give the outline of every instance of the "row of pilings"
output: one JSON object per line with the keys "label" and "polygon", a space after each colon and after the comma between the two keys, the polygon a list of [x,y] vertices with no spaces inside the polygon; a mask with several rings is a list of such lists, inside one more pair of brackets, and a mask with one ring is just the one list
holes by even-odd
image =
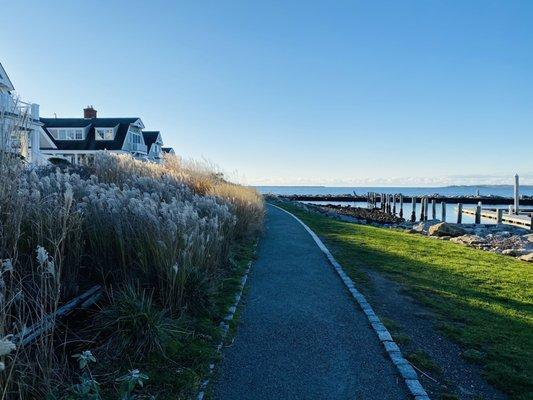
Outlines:
{"label": "row of pilings", "polygon": [[[421,221],[428,221],[431,210],[431,219],[436,220],[446,221],[446,202],[440,201],[440,216],[437,215],[437,199],[432,199],[428,196],[421,196],[418,198],[415,196],[411,196],[411,216],[404,216],[404,196],[401,194],[389,194],[385,193],[367,192],[367,208],[372,209],[380,209],[382,212],[402,218],[408,219],[412,222]],[[476,205],[475,218],[475,224],[481,224],[481,201]],[[457,203],[457,223],[462,223],[463,203]],[[419,209],[419,213],[417,215],[417,205]]]}

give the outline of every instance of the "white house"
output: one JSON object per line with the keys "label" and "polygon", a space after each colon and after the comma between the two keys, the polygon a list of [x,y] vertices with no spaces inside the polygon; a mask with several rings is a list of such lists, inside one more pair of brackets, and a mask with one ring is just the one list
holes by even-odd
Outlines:
{"label": "white house", "polygon": [[[144,125],[141,119],[137,117],[127,118],[97,118],[97,110],[90,106],[85,108],[83,118],[40,118],[42,124],[40,146],[42,155],[47,158],[62,158],[74,163],[82,163],[89,160],[96,152],[105,150],[116,153],[126,153],[143,160],[158,162],[162,159],[160,155],[162,142],[160,132],[143,132]],[[149,146],[145,141],[145,137],[149,138]]]}
{"label": "white house", "polygon": [[144,141],[147,147],[148,153],[148,158],[152,161],[158,163],[163,162],[163,151],[162,149],[163,143],[161,135],[159,131],[143,131]]}
{"label": "white house", "polygon": [[0,151],[5,151],[20,155],[25,159],[32,162],[39,162],[41,159],[39,149],[39,134],[41,123],[39,119],[39,105],[31,103],[26,103],[19,100],[14,93],[14,87],[1,63],[0,64]]}

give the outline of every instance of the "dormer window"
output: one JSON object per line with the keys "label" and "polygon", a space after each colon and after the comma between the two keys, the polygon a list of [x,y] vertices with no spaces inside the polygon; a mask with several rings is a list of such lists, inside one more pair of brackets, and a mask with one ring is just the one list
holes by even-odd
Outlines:
{"label": "dormer window", "polygon": [[98,140],[114,140],[114,128],[95,128],[95,139]]}
{"label": "dormer window", "polygon": [[83,135],[84,129],[82,128],[48,128],[50,133],[55,140],[84,140],[84,133]]}
{"label": "dormer window", "polygon": [[130,142],[136,144],[142,144],[143,142],[142,137],[142,133],[140,128],[134,125],[130,125],[129,129],[130,133]]}

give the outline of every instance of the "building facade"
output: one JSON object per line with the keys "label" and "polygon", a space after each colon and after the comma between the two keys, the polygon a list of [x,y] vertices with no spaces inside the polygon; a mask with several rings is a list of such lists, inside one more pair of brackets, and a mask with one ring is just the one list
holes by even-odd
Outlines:
{"label": "building facade", "polygon": [[[161,153],[162,140],[159,132],[142,132],[145,127],[141,119],[137,117],[127,118],[98,118],[97,113],[93,106],[85,107],[83,118],[40,118],[42,124],[40,142],[41,154],[48,159],[58,158],[63,159],[75,164],[87,162],[99,151],[107,151],[120,154],[129,154],[138,159],[155,162],[161,162],[162,158]],[[148,145],[144,139],[148,138]]]}
{"label": "building facade", "polygon": [[0,151],[3,151],[15,154],[30,162],[41,162],[42,158],[40,154],[39,138],[41,126],[41,122],[39,118],[39,104],[21,102],[15,94],[13,85],[1,63],[0,64]]}

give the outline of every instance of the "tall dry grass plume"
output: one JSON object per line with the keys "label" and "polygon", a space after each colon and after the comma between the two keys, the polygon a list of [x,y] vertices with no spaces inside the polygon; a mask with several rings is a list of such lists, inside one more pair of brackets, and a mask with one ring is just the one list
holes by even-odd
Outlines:
{"label": "tall dry grass plume", "polygon": [[50,315],[63,303],[96,283],[103,284],[109,290],[131,286],[150,294],[152,301],[168,315],[176,317],[209,307],[208,293],[215,288],[228,263],[231,245],[257,235],[261,227],[263,215],[263,200],[254,190],[225,181],[221,175],[198,163],[184,163],[174,156],[167,156],[164,164],[160,165],[137,161],[128,156],[103,153],[97,155],[92,165],[80,168],[35,167],[6,152],[0,152],[0,339],[0,399],[45,398],[64,377],[65,367],[70,362],[66,343],[69,339],[58,334],[56,324],[29,346],[21,346],[18,337],[46,315]]}

